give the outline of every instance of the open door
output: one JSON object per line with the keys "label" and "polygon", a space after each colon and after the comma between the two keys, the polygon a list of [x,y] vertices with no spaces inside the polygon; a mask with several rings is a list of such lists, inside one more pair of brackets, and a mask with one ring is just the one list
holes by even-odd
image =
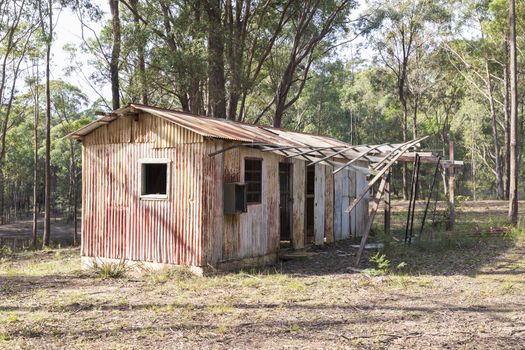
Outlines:
{"label": "open door", "polygon": [[282,245],[288,243],[288,246],[291,242],[292,209],[292,171],[292,165],[288,163],[279,163],[280,205],[280,239]]}
{"label": "open door", "polygon": [[307,166],[306,169],[306,192],[305,211],[306,217],[305,221],[306,229],[305,244],[312,244],[315,242],[314,231],[314,218],[315,196],[315,166]]}

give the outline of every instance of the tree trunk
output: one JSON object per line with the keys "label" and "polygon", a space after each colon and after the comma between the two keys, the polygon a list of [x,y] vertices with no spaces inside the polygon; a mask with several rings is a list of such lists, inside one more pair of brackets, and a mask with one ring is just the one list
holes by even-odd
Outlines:
{"label": "tree trunk", "polygon": [[294,56],[290,61],[283,75],[276,94],[275,99],[275,112],[273,120],[273,127],[281,127],[283,116],[286,109],[286,103],[289,91],[293,82],[293,74],[295,70],[294,66],[295,58]]}
{"label": "tree trunk", "polygon": [[148,104],[148,91],[146,75],[145,56],[145,41],[143,38],[142,30],[140,24],[140,17],[138,7],[138,0],[130,0],[130,5],[133,10],[133,16],[135,36],[138,59],[138,70],[140,89],[140,99],[143,104]]}
{"label": "tree trunk", "polygon": [[412,129],[413,139],[416,139],[417,137],[417,116],[419,104],[419,95],[417,95],[414,97],[413,108],[412,124]]}
{"label": "tree trunk", "polygon": [[[9,97],[4,115],[4,119],[2,125],[1,135],[0,164],[0,224],[6,223],[5,210],[5,182],[4,171],[6,151],[6,138],[9,125],[9,120],[11,112],[15,94],[17,84],[17,80],[20,69],[20,65],[23,59],[20,59],[16,65],[14,69],[12,79],[13,79],[10,91]],[[23,51],[25,54],[25,47]]]}
{"label": "tree trunk", "polygon": [[510,173],[510,105],[509,107],[510,101],[509,95],[510,89],[509,75],[508,56],[508,42],[506,39],[505,44],[506,62],[504,70],[504,120],[505,126],[504,131],[505,153],[505,180],[504,199],[509,200]]}
{"label": "tree trunk", "polygon": [[508,217],[511,224],[516,226],[518,217],[518,146],[517,142],[518,134],[518,122],[517,118],[518,110],[517,71],[516,44],[516,30],[515,7],[515,0],[509,0],[509,12],[510,38],[509,42],[510,46],[510,63],[509,67],[510,71],[510,97],[511,101],[510,120],[510,173],[509,196],[509,208]]}
{"label": "tree trunk", "polygon": [[224,40],[222,28],[221,13],[221,0],[208,0],[206,4],[206,8],[208,16],[208,68],[209,72],[208,93],[208,115],[225,119],[226,115],[225,78],[224,69]]}
{"label": "tree trunk", "polygon": [[[404,96],[404,84],[399,86],[399,95],[403,110],[402,130],[403,136],[403,142],[408,142],[408,128],[407,124],[408,120],[408,113],[407,102]],[[402,170],[403,184],[403,198],[404,200],[408,199],[408,168],[406,162],[403,162]]]}
{"label": "tree trunk", "polygon": [[37,69],[37,81],[35,82],[34,109],[34,164],[33,187],[33,215],[32,238],[32,245],[35,250],[37,247],[38,217],[38,209],[39,204],[38,197],[39,178],[38,159],[39,139],[38,135],[39,115],[39,101],[38,78],[38,67]]}
{"label": "tree trunk", "polygon": [[50,159],[51,137],[51,104],[50,81],[50,61],[51,47],[53,39],[52,0],[48,0],[49,11],[48,15],[49,23],[49,30],[47,38],[46,63],[46,81],[45,85],[46,99],[46,129],[45,152],[45,201],[44,205],[45,214],[44,223],[43,246],[46,247],[50,245],[51,213],[50,211],[51,207],[51,172]]}
{"label": "tree trunk", "polygon": [[119,7],[119,0],[109,0],[109,2],[112,18],[113,45],[111,54],[110,65],[111,84],[112,98],[112,106],[113,110],[120,109],[120,98],[119,75],[119,63],[121,44],[121,32],[120,28]]}
{"label": "tree trunk", "polygon": [[486,88],[489,99],[490,114],[492,125],[492,133],[494,145],[495,159],[496,186],[497,195],[497,199],[504,199],[503,178],[503,170],[501,160],[501,152],[498,134],[496,116],[493,93],[492,85],[492,81],[490,73],[488,60],[486,58],[485,64],[486,78],[487,84]]}

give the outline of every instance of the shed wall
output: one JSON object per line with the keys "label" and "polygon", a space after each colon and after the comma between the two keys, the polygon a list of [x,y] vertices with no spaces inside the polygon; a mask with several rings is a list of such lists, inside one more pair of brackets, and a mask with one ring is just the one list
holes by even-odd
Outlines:
{"label": "shed wall", "polygon": [[[236,148],[212,157],[207,155],[232,144],[226,141],[208,139],[157,117],[141,114],[137,121],[132,118],[120,118],[97,129],[83,139],[83,189],[82,256],[146,261],[160,263],[200,266],[276,254],[279,248],[279,162],[285,161],[282,156],[249,148]],[[349,238],[351,232],[358,236],[368,217],[368,200],[363,200],[351,214],[343,213],[357,192],[366,185],[366,175],[348,170],[341,171],[333,180],[331,175],[332,167],[318,164],[316,168],[316,207],[315,211],[316,243],[321,245],[326,236],[327,241]],[[249,205],[247,213],[236,215],[223,215],[223,183],[232,182],[244,183],[244,161],[247,157],[263,159],[262,203]],[[140,159],[169,159],[170,175],[167,200],[140,199],[141,175]],[[293,197],[292,220],[292,246],[297,249],[303,248],[305,243],[305,196],[306,162],[300,159],[290,159],[292,166]]]}
{"label": "shed wall", "polygon": [[[214,226],[208,225],[205,235],[211,239],[207,246],[207,262],[213,264],[238,260],[248,258],[260,257],[277,253],[279,248],[279,169],[278,165],[282,157],[271,153],[247,148],[236,148],[217,156],[209,158],[206,162],[205,168],[214,169],[206,179],[205,188],[214,188],[216,192],[221,192],[220,196],[221,200],[214,200],[209,209],[214,213],[214,217],[218,218],[222,215],[224,220],[216,219]],[[249,204],[246,213],[238,214],[223,214],[223,203],[222,199],[223,183],[237,182],[244,183],[244,158],[259,158],[263,160],[262,173],[262,196],[260,204]],[[227,147],[229,144],[211,146],[211,142],[207,147],[211,154],[213,148]]]}
{"label": "shed wall", "polygon": [[[98,129],[85,137],[83,152],[83,201],[82,256],[101,257],[173,264],[181,264],[201,266],[203,262],[202,252],[203,240],[202,233],[203,187],[203,159],[206,155],[202,137],[155,117],[142,114],[137,122],[123,117]],[[141,181],[141,168],[140,159],[169,159],[168,199],[148,200],[140,199]]]}

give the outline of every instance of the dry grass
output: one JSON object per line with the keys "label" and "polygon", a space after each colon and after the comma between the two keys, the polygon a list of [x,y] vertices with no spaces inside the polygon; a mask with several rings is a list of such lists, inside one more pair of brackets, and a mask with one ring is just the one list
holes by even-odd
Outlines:
{"label": "dry grass", "polygon": [[[205,277],[193,276],[186,271],[164,270],[140,277],[126,276],[116,279],[103,279],[79,272],[80,261],[78,249],[66,248],[40,252],[26,252],[0,255],[0,348],[10,349],[23,348],[111,349],[162,348],[372,348],[465,348],[470,349],[523,348],[525,341],[525,245],[523,236],[516,232],[506,237],[451,237],[417,244],[413,247],[391,246],[384,253],[390,262],[390,268],[384,275],[374,277],[349,272],[350,258],[337,255],[337,251],[354,252],[347,243],[329,247],[305,260],[287,262],[276,267]],[[406,262],[406,268],[394,269],[401,262]]]}

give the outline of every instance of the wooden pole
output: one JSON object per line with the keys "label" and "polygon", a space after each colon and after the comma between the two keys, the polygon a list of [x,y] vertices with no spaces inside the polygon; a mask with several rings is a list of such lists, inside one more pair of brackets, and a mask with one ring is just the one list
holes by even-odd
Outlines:
{"label": "wooden pole", "polygon": [[391,183],[392,170],[389,170],[385,186],[384,201],[384,231],[385,235],[390,235],[391,233],[390,222],[391,224],[391,195],[390,191]]}
{"label": "wooden pole", "polygon": [[431,184],[430,191],[429,195],[428,196],[426,204],[422,221],[419,233],[419,240],[421,240],[422,235],[430,203],[433,194],[433,190],[435,185],[439,170],[441,157],[438,157],[438,161],[436,165],[434,176]]}
{"label": "wooden pole", "polygon": [[413,224],[415,212],[415,207],[418,194],[419,173],[420,167],[420,159],[419,155],[416,154],[416,168],[414,169],[415,173],[414,194],[412,204],[412,208],[410,222],[410,227],[408,243],[411,244],[413,233]]}
{"label": "wooden pole", "polygon": [[409,198],[407,215],[405,231],[404,243],[407,244],[408,242],[410,224],[412,216],[413,206],[413,201],[415,201],[414,197],[414,193],[416,174],[417,163],[418,159],[416,154],[416,158],[414,159],[412,176],[411,183],[410,197]]}
{"label": "wooden pole", "polygon": [[[455,199],[454,195],[455,187],[455,167],[452,166],[448,168],[449,176],[449,183],[448,181],[449,189],[449,209],[450,215],[449,220],[449,229],[453,229],[455,222]],[[454,145],[453,141],[449,141],[449,158],[453,163],[454,157]]]}
{"label": "wooden pole", "polygon": [[365,228],[357,254],[355,262],[355,266],[358,266],[359,263],[366,244],[367,239],[373,222],[375,215],[377,212],[381,198],[385,189],[387,181],[387,174],[382,179],[375,197],[373,203],[372,208],[370,212],[369,219]]}

